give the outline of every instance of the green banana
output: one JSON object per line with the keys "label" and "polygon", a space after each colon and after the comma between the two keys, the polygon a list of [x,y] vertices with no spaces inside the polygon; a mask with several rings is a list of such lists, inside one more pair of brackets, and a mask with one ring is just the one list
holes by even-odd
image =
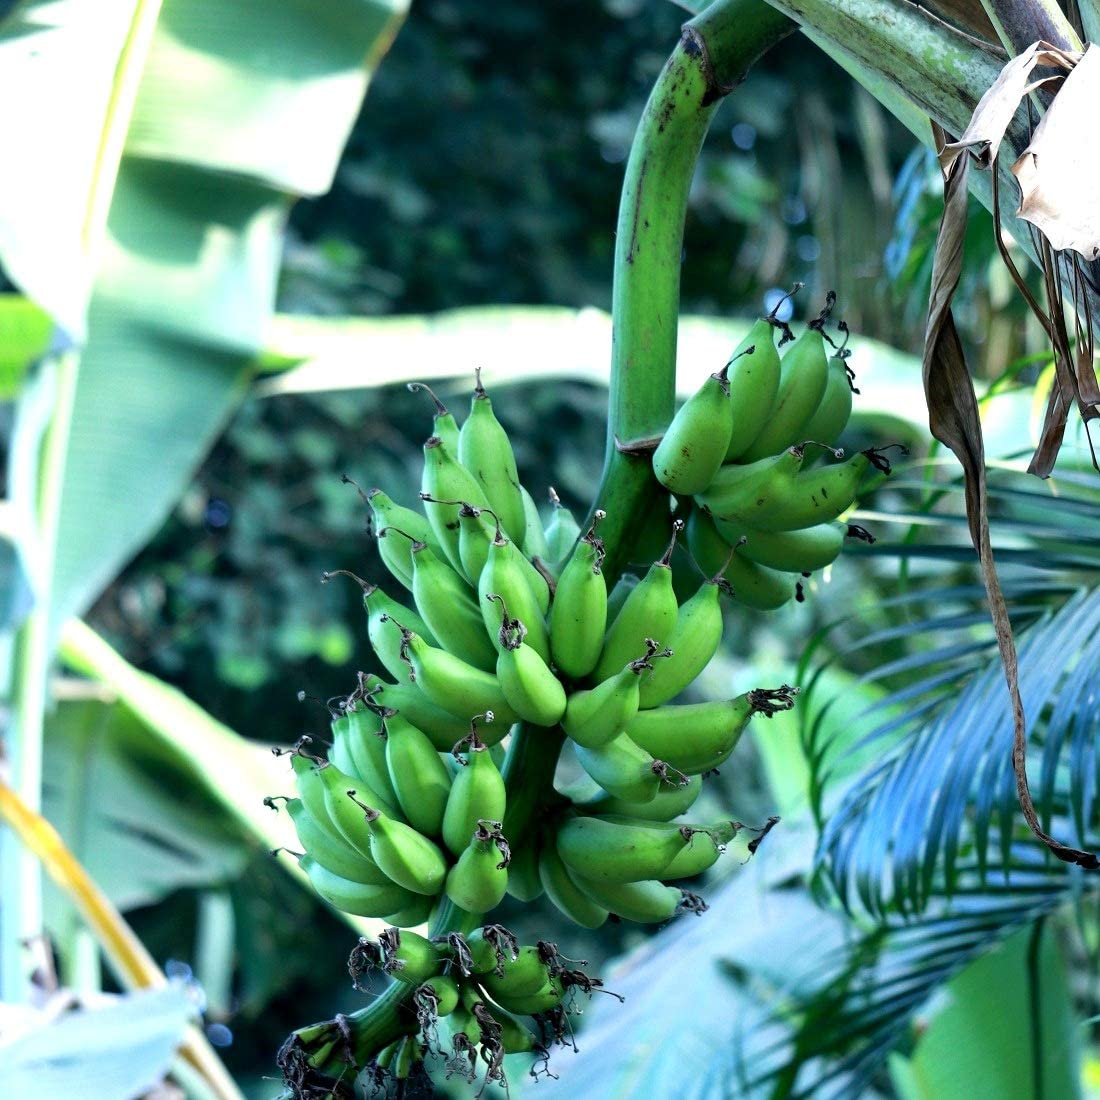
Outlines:
{"label": "green banana", "polygon": [[704,510],[719,518],[734,518],[740,513],[751,510],[759,497],[766,494],[773,482],[795,476],[803,466],[804,448],[792,447],[776,455],[771,455],[744,465],[726,465],[721,468],[706,491],[696,494],[695,500]]}
{"label": "green banana", "polygon": [[498,608],[485,598],[492,592],[503,597],[514,617],[520,619],[528,628],[528,642],[545,662],[550,660],[549,639],[544,617],[550,606],[549,588],[545,578],[504,535],[498,523],[495,536],[490,546],[486,563],[478,579],[477,586],[485,630],[490,638],[496,638],[501,626],[501,617]]}
{"label": "green banana", "polygon": [[828,373],[828,366],[822,329],[836,296],[830,292],[825,309],[792,344],[782,359],[779,386],[774,404],[763,422],[761,431],[740,457],[741,462],[748,463],[779,452],[806,437],[803,430],[824,395]]}
{"label": "green banana", "polygon": [[663,760],[657,759],[634,742],[626,732],[621,732],[599,747],[588,747],[574,742],[575,754],[586,773],[610,795],[631,801],[648,802],[654,798],[664,783],[678,781],[669,777],[669,768]]}
{"label": "green banana", "polygon": [[[688,496],[706,489],[724,460],[729,447],[732,425],[728,371],[731,363],[727,362],[719,372],[710,375],[699,388],[675,414],[652,458],[654,472],[658,482],[676,496]],[[750,345],[742,354],[750,356],[756,349]]]}
{"label": "green banana", "polygon": [[762,713],[768,716],[793,706],[795,689],[786,685],[776,690],[755,689],[730,700],[678,705],[667,705],[648,710],[640,710],[625,731],[639,747],[686,775],[700,775],[724,763],[734,748],[753,714]]}
{"label": "green banana", "polygon": [[542,521],[536,504],[528,491],[521,486],[521,494],[524,506],[525,522],[525,532],[521,543],[525,554],[530,560],[539,559],[546,565],[550,565],[550,551]]}
{"label": "green banana", "polygon": [[557,852],[571,872],[589,881],[624,883],[662,877],[662,870],[686,847],[697,829],[690,826],[641,820],[615,815],[604,817],[575,816],[561,824],[556,836]]}
{"label": "green banana", "polygon": [[388,924],[403,928],[410,928],[426,923],[436,906],[437,897],[411,894],[412,902],[398,910],[383,915]]}
{"label": "green banana", "polygon": [[383,562],[393,577],[409,591],[412,587],[411,548],[401,540],[379,538],[377,533],[391,526],[408,532],[412,537],[429,543],[435,550],[439,548],[426,517],[420,513],[397,504],[379,488],[372,488],[364,496],[372,512],[371,526],[376,535],[378,550]]}
{"label": "green banana", "polygon": [[[847,352],[843,347],[829,359],[826,385],[819,404],[802,428],[802,436],[831,446],[840,438],[850,418],[853,404],[853,395],[859,392],[854,385],[854,375],[847,363]],[[841,322],[840,327],[845,334],[845,344],[847,341],[847,326]]]}
{"label": "green banana", "polygon": [[606,582],[601,570],[604,557],[603,541],[596,535],[596,527],[607,513],[597,509],[591,528],[580,540],[560,573],[550,611],[549,634],[550,649],[553,662],[565,676],[578,680],[588,675],[595,667],[602,651],[607,619],[608,596]]}
{"label": "green banana", "polygon": [[405,1035],[398,1043],[397,1049],[390,1067],[390,1073],[399,1084],[407,1081],[412,1077],[418,1066],[423,1060],[423,1052],[420,1042],[415,1036]]}
{"label": "green banana", "polygon": [[384,719],[386,734],[386,759],[388,771],[402,814],[411,826],[426,836],[438,836],[441,831],[444,813],[451,786],[451,775],[431,740],[398,712],[386,712]]}
{"label": "green banana", "polygon": [[413,893],[434,896],[440,892],[446,878],[447,864],[442,852],[435,844],[412,827],[382,813],[376,808],[358,801],[352,793],[348,795],[362,811],[370,834],[370,850],[375,863],[395,882]]}
{"label": "green banana", "polygon": [[560,977],[555,976],[550,979],[542,989],[535,993],[523,997],[502,995],[495,998],[506,1010],[517,1015],[536,1016],[561,1006],[565,993],[565,988]]}
{"label": "green banana", "polygon": [[483,975],[495,969],[501,973],[506,959],[514,960],[518,955],[519,946],[515,936],[501,925],[489,925],[477,929],[468,936],[465,941],[468,956],[463,964],[457,955],[453,958],[464,974]]}
{"label": "green banana", "polygon": [[536,1037],[526,1025],[509,1013],[496,1005],[488,1005],[488,1010],[500,1028],[500,1043],[505,1054],[528,1053],[534,1051],[538,1045]]}
{"label": "green banana", "polygon": [[512,541],[521,547],[526,528],[526,518],[514,453],[507,433],[494,415],[492,403],[481,383],[479,369],[475,374],[475,388],[469,415],[459,434],[458,455],[460,461],[479,483],[490,506],[497,515],[504,530]]}
{"label": "green banana", "polygon": [[455,905],[470,913],[486,913],[498,906],[506,893],[509,875],[510,851],[507,843],[500,831],[500,822],[480,820],[468,844],[448,873],[445,885],[445,893]]}
{"label": "green banana", "polygon": [[[777,324],[774,319],[764,318],[754,323],[744,340],[735,348],[731,358],[732,368],[729,372],[730,399],[728,406],[730,414],[730,437],[725,457],[727,462],[738,459],[751,444],[773,408],[778,391],[781,370],[780,359],[775,347],[774,330]],[[754,354],[742,356],[742,352],[751,346]]]}
{"label": "green banana", "polygon": [[539,859],[539,875],[546,895],[565,917],[581,927],[592,929],[600,927],[608,920],[609,911],[595,902],[576,885],[553,844],[544,844],[540,852]]}
{"label": "green banana", "polygon": [[500,602],[503,613],[499,634],[500,651],[496,664],[496,676],[505,697],[521,719],[539,726],[555,726],[565,712],[567,702],[564,688],[539,654],[525,642],[527,631],[525,624],[517,619],[510,618],[504,600],[496,593],[487,593],[486,600]]}
{"label": "green banana", "polygon": [[606,621],[610,623],[617,617],[631,592],[641,583],[641,578],[633,573],[626,572],[621,575],[608,594],[607,601],[607,610]]}
{"label": "green banana", "polygon": [[326,869],[309,855],[302,855],[299,859],[299,864],[306,873],[317,893],[325,900],[342,911],[363,917],[381,917],[409,903],[413,897],[408,890],[392,882],[382,886],[362,884],[348,880]]}
{"label": "green banana", "polygon": [[547,954],[548,946],[541,942],[535,946],[523,946],[513,959],[504,959],[499,971],[491,970],[481,976],[481,981],[489,995],[502,1004],[507,1000],[532,996],[543,990],[554,975],[546,959],[551,956]]}
{"label": "green banana", "polygon": [[717,529],[715,521],[698,507],[692,509],[687,522],[687,544],[699,567],[705,572],[720,570],[733,598],[746,606],[759,610],[772,610],[784,605],[796,594],[796,580],[786,574],[760,565],[741,557],[739,553],[730,555],[731,548]]}
{"label": "green banana", "polygon": [[646,649],[650,638],[662,641],[670,634],[675,623],[678,607],[672,584],[671,558],[678,536],[684,525],[681,520],[675,520],[672,536],[664,555],[650,567],[644,579],[630,592],[618,614],[608,628],[603,648],[592,677],[598,682],[616,675],[641,652]]}
{"label": "green banana", "polygon": [[670,920],[676,915],[685,899],[683,891],[654,880],[625,883],[597,882],[585,879],[578,875],[573,875],[574,881],[580,890],[596,904],[623,919],[644,924],[659,924]]}
{"label": "green banana", "polygon": [[300,799],[287,799],[286,808],[305,852],[326,870],[339,877],[355,883],[378,886],[386,885],[390,880],[376,866],[373,862],[313,818]]}
{"label": "green banana", "polygon": [[420,382],[409,382],[406,388],[411,392],[425,392],[434,404],[435,408],[432,435],[441,439],[450,451],[454,454],[458,453],[459,439],[459,428],[454,417],[443,403],[429,386]]}
{"label": "green banana", "polygon": [[[386,804],[396,807],[400,804],[390,779],[386,758],[386,736],[375,702],[378,693],[374,683],[382,683],[375,677],[361,676],[359,686],[349,699],[345,701],[345,706],[352,708],[345,711],[346,731],[342,738],[346,741],[347,752],[356,767],[347,774],[357,777],[378,793]],[[357,704],[361,701],[367,704],[366,710]],[[334,737],[338,736],[334,725]]]}
{"label": "green banana", "polygon": [[498,767],[476,729],[472,729],[467,740],[465,765],[453,780],[444,816],[442,834],[445,846],[458,857],[465,851],[480,820],[504,821],[506,805],[505,784]]}
{"label": "green banana", "polygon": [[[403,931],[395,927],[389,927],[380,934],[376,950],[382,970],[402,983],[418,987],[442,971],[445,959],[432,941],[414,932]],[[360,948],[372,941],[360,939]]]}
{"label": "green banana", "polygon": [[419,997],[429,996],[434,1003],[433,1013],[438,1019],[448,1016],[457,1008],[459,1001],[459,986],[455,979],[448,974],[436,974],[424,981],[418,990]]}
{"label": "green banana", "polygon": [[508,870],[507,894],[524,903],[531,903],[543,894],[543,888],[539,877],[538,866],[539,849],[533,837],[529,842],[521,844],[512,855]]}
{"label": "green banana", "polygon": [[666,881],[695,877],[703,873],[716,863],[721,854],[726,850],[726,846],[741,827],[739,823],[727,822],[721,826],[702,830],[694,835],[688,845],[678,853],[661,872],[661,878]]}
{"label": "green banana", "polygon": [[872,448],[859,453],[846,461],[827,466],[804,469],[796,475],[772,479],[750,506],[736,511],[723,513],[723,517],[741,522],[754,529],[770,532],[785,532],[810,527],[835,520],[851,507],[869,470],[874,466],[884,472],[889,472],[889,464],[878,449]]}
{"label": "green banana", "polygon": [[798,530],[779,532],[754,531],[737,524],[715,519],[714,524],[722,539],[731,545],[737,545],[738,556],[770,569],[794,573],[809,573],[827,567],[840,555],[847,526],[841,522],[829,522]]}
{"label": "green banana", "polygon": [[[431,702],[416,683],[410,683],[402,677],[402,682],[394,684],[388,683],[375,676],[367,676],[364,681],[374,693],[375,700],[381,705],[400,712],[414,725],[427,734],[438,751],[448,752],[469,728],[469,717],[457,716]],[[507,734],[508,727],[503,725],[492,730],[497,742]],[[490,743],[495,743],[490,737]]]}
{"label": "green banana", "polygon": [[563,505],[555,490],[552,486],[548,491],[553,510],[550,522],[546,529],[546,540],[550,557],[550,564],[556,566],[563,562],[570,553],[581,532],[579,525],[568,508]]}
{"label": "green banana", "polygon": [[[425,640],[447,651],[461,654],[466,661],[484,670],[493,669],[497,652],[481,627],[482,615],[474,597],[464,579],[444,561],[437,557],[425,542],[414,541],[412,545],[413,594],[419,611],[429,628],[429,634],[422,633],[400,605],[388,615],[384,612],[379,618],[380,627],[392,619],[421,635]],[[397,636],[397,663],[401,663],[401,639]],[[400,675],[386,664],[392,675]],[[392,529],[386,529],[400,535],[405,533]],[[392,642],[387,637],[386,641],[392,651]]]}
{"label": "green banana", "polygon": [[645,641],[646,651],[643,656],[630,662],[615,676],[605,679],[594,688],[573,693],[568,699],[561,722],[566,732],[577,744],[590,749],[600,748],[619,735],[640,707],[641,686],[644,676],[652,674],[654,658],[670,659],[673,655],[671,650],[658,651],[658,642],[648,637]]}
{"label": "green banana", "polygon": [[669,821],[687,812],[698,798],[702,787],[702,777],[694,774],[689,782],[681,786],[665,786],[650,802],[642,803],[620,799],[605,795],[581,804],[578,808],[591,815],[620,815],[635,819],[654,821]]}
{"label": "green banana", "polygon": [[349,791],[361,799],[366,799],[397,820],[403,820],[399,806],[386,800],[380,792],[367,782],[355,779],[330,764],[319,769],[318,773],[324,793],[325,807],[330,819],[336,826],[347,843],[372,858],[369,834],[362,817],[348,798]]}
{"label": "green banana", "polygon": [[509,725],[516,721],[518,715],[508,704],[495,675],[477,668],[451,653],[430,645],[418,635],[402,626],[402,654],[411,670],[410,679],[414,680],[429,701],[457,716],[469,719],[472,715],[492,712],[497,720]]}
{"label": "green banana", "polygon": [[458,505],[434,503],[432,501],[464,501],[474,508],[489,507],[489,502],[480,484],[455,456],[455,452],[438,437],[433,435],[424,445],[424,461],[421,484],[421,496],[430,528],[444,555],[456,571],[462,571],[459,541]]}
{"label": "green banana", "polygon": [[486,509],[476,508],[464,501],[440,500],[421,492],[421,500],[428,504],[457,507],[458,541],[458,550],[462,574],[470,586],[476,588],[478,578],[488,557],[489,546],[494,536],[495,526],[487,517],[490,513]]}
{"label": "green banana", "polygon": [[713,658],[721,642],[723,630],[723,614],[719,597],[722,591],[733,594],[725,573],[733,553],[729,551],[727,561],[679,608],[675,624],[668,638],[668,658],[653,666],[641,676],[639,684],[639,703],[642,708],[651,708],[672,699],[696,680]]}

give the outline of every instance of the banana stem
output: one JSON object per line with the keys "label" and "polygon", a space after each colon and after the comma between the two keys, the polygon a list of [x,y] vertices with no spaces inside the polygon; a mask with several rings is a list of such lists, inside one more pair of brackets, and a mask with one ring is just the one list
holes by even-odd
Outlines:
{"label": "banana stem", "polygon": [[795,23],[760,0],[719,0],[684,26],[682,37],[656,82],[636,132],[626,170],[618,216],[612,308],[613,336],[607,444],[603,480],[594,500],[608,511],[602,533],[609,554],[603,570],[612,585],[627,561],[649,502],[663,491],[651,473],[651,452],[675,410],[675,371],[681,259],[688,194],[702,144],[717,106],[760,56],[795,29]]}

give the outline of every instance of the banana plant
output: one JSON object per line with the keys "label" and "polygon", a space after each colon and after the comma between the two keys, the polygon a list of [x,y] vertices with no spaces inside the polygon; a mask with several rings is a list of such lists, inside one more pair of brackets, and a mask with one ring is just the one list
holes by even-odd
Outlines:
{"label": "banana plant", "polygon": [[[64,622],[85,610],[175,504],[191,472],[244,392],[271,313],[283,222],[293,197],[325,191],[373,70],[404,16],[401,0],[351,0],[320,12],[298,2],[222,4],[121,0],[91,10],[79,3],[26,2],[6,11],[0,30],[4,94],[25,107],[6,112],[0,127],[6,149],[18,150],[22,168],[0,180],[0,262],[24,298],[6,297],[1,321],[14,371],[35,355],[39,365],[21,394],[12,465],[12,507],[21,516],[35,605],[19,630],[9,681],[14,714],[7,739],[14,788],[32,812],[41,802],[44,710],[53,655]],[[27,976],[21,942],[41,929],[39,874],[33,859],[4,834],[4,895],[2,922],[2,977],[6,999],[21,1000]]]}

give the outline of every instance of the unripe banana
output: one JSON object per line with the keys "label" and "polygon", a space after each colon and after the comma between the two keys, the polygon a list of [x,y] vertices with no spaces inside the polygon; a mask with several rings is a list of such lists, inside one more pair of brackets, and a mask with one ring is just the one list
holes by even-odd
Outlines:
{"label": "unripe banana", "polygon": [[539,848],[533,839],[522,844],[514,851],[509,865],[507,891],[508,895],[524,903],[531,903],[543,894],[543,888],[538,869]]}
{"label": "unripe banana", "polygon": [[476,731],[472,731],[468,739],[466,764],[454,778],[444,816],[442,834],[447,848],[457,856],[465,851],[480,820],[504,821],[506,805],[505,785],[497,764]]}
{"label": "unripe banana", "polygon": [[419,1039],[414,1036],[406,1035],[398,1042],[397,1049],[390,1066],[390,1072],[400,1086],[411,1078],[418,1065],[423,1059],[423,1052]]}
{"label": "unripe banana", "polygon": [[736,823],[726,822],[723,826],[703,830],[693,835],[690,843],[674,857],[661,873],[661,878],[666,881],[671,881],[698,876],[714,865],[740,827]]}
{"label": "unripe banana", "polygon": [[645,577],[628,595],[620,611],[608,629],[601,655],[593,673],[595,681],[601,681],[617,674],[647,648],[647,638],[662,641],[670,634],[675,623],[678,606],[672,583],[671,557],[678,536],[684,525],[682,521],[676,520],[673,526],[673,534],[665,554],[651,566]]}
{"label": "unripe banana", "polygon": [[404,820],[398,803],[387,800],[381,792],[365,781],[355,779],[330,764],[319,769],[318,774],[324,791],[325,807],[331,819],[347,842],[366,855],[371,856],[369,831],[365,829],[362,815],[349,800],[348,791],[352,792],[361,800],[368,800],[395,820]]}
{"label": "unripe banana", "polygon": [[[356,582],[362,590],[364,608],[367,614],[367,630],[372,649],[385,669],[392,675],[401,676],[406,668],[400,658],[400,633],[386,617],[393,616],[408,621],[409,627],[422,635],[432,644],[436,644],[434,636],[428,627],[416,612],[388,596],[379,586],[369,583],[347,570],[335,570],[322,572],[322,583],[326,583],[335,576],[345,576]],[[384,540],[385,536],[381,532],[379,537]],[[383,532],[391,529],[384,527]]]}
{"label": "unripe banana", "polygon": [[640,686],[645,675],[652,675],[655,658],[671,659],[672,651],[667,649],[657,653],[658,643],[649,637],[645,641],[646,651],[642,656],[630,662],[616,675],[604,680],[592,689],[576,692],[569,697],[561,722],[568,735],[579,745],[592,749],[605,745],[621,733],[640,706]]}
{"label": "unripe banana", "polygon": [[780,451],[805,438],[804,427],[819,404],[825,389],[828,372],[828,363],[821,329],[835,298],[831,291],[824,311],[793,343],[782,359],[779,387],[775,402],[754,442],[740,455],[740,461],[748,463]]}
{"label": "unripe banana", "polygon": [[823,467],[804,469],[796,475],[773,479],[761,490],[750,506],[737,511],[724,513],[724,518],[735,520],[760,531],[783,532],[806,528],[835,520],[852,506],[867,473],[872,466],[888,474],[890,466],[878,449],[868,449],[843,462]]}
{"label": "unripe banana", "polygon": [[[859,392],[854,386],[854,374],[846,363],[847,352],[842,348],[828,360],[827,379],[823,395],[816,409],[802,428],[802,437],[830,445],[835,444],[843,432],[851,416],[854,394]],[[841,323],[842,330],[847,334],[847,326]]]}
{"label": "unripe banana", "polygon": [[523,500],[525,519],[525,533],[521,542],[525,555],[532,560],[539,558],[546,566],[550,564],[550,552],[545,532],[537,506],[528,491],[521,486],[521,496]]}
{"label": "unripe banana", "polygon": [[679,910],[684,899],[683,891],[654,880],[626,883],[596,882],[574,875],[574,880],[581,891],[594,902],[622,919],[645,924],[660,924],[672,919]]}
{"label": "unripe banana", "polygon": [[[382,706],[401,712],[410,722],[429,736],[438,751],[448,752],[469,729],[469,717],[457,716],[431,702],[416,683],[410,683],[403,676],[398,684],[388,683],[374,676],[367,676],[364,681],[374,693],[375,700]],[[508,726],[502,726],[486,732],[494,744],[507,734]]]}
{"label": "unripe banana", "polygon": [[294,825],[297,835],[307,854],[327,871],[340,878],[364,885],[380,886],[387,885],[390,880],[370,859],[355,849],[340,837],[336,837],[310,814],[300,799],[289,799],[286,804],[287,811]]}
{"label": "unripe banana", "polygon": [[715,574],[703,583],[694,595],[679,608],[675,624],[668,638],[669,658],[654,665],[642,675],[639,685],[639,700],[641,708],[651,708],[672,699],[696,680],[713,658],[721,642],[723,630],[723,615],[719,597],[722,591],[733,594],[723,575],[728,563],[724,562]]}
{"label": "unripe banana", "polygon": [[534,1051],[538,1045],[536,1037],[526,1025],[498,1006],[487,1005],[489,1011],[500,1027],[500,1042],[505,1054],[528,1053]]}
{"label": "unripe banana", "polygon": [[[344,704],[348,708],[342,718],[333,723],[334,740],[346,741],[347,752],[356,766],[348,774],[363,782],[369,790],[376,791],[386,805],[397,808],[399,801],[390,779],[386,757],[386,736],[376,702],[377,691],[374,685],[381,682],[375,677],[361,677],[359,686]],[[367,709],[358,705],[360,701],[367,703]]]}
{"label": "unripe banana", "polygon": [[549,607],[549,590],[546,580],[522,554],[516,545],[505,538],[499,527],[490,546],[486,563],[478,579],[477,585],[485,631],[491,639],[496,639],[501,627],[501,609],[486,598],[491,594],[498,594],[504,599],[512,616],[525,623],[528,629],[528,643],[545,662],[550,660],[549,639],[544,616]]}
{"label": "unripe banana", "polygon": [[479,669],[451,653],[430,645],[419,636],[402,628],[402,652],[411,670],[410,677],[431,702],[459,717],[492,712],[497,720],[509,725],[517,720],[517,714],[508,704],[496,676]]}
{"label": "unripe banana", "polygon": [[507,1000],[532,996],[544,989],[553,976],[548,960],[547,948],[541,943],[536,946],[527,945],[521,948],[514,959],[504,959],[501,969],[502,973],[490,971],[481,976],[481,981],[488,993],[502,1005]]}
{"label": "unripe banana", "polygon": [[402,928],[411,928],[426,923],[435,908],[438,899],[433,896],[416,895],[410,893],[411,903],[398,910],[391,913],[384,914],[384,918],[388,924]]}
{"label": "unripe banana", "polygon": [[602,926],[608,919],[608,910],[599,905],[580,889],[572,879],[566,867],[553,844],[544,844],[539,854],[539,875],[546,894],[554,905],[565,917],[581,927],[594,929]]}
{"label": "unripe banana", "polygon": [[399,713],[386,714],[386,758],[389,775],[403,815],[412,827],[426,836],[439,836],[451,785],[451,776],[430,739]]}
{"label": "unripe banana", "polygon": [[[730,386],[727,374],[730,366],[729,361],[719,372],[712,374],[675,414],[653,456],[653,468],[657,481],[677,496],[688,496],[706,489],[724,460],[729,447],[732,424],[730,409]],[[749,346],[742,354],[751,356],[756,348]]]}
{"label": "unripe banana", "polygon": [[706,491],[696,495],[695,501],[706,511],[718,518],[734,518],[754,507],[757,500],[768,491],[773,482],[792,477],[803,467],[804,448],[792,447],[777,455],[771,455],[744,465],[726,465],[721,468]]}
{"label": "unripe banana", "polygon": [[641,582],[641,578],[635,574],[627,572],[621,575],[608,594],[606,619],[608,623],[613,622],[621,611],[629,595]]}
{"label": "unripe banana", "polygon": [[579,805],[585,814],[596,815],[620,815],[635,819],[654,821],[670,821],[687,812],[700,796],[703,781],[701,775],[693,775],[687,784],[680,786],[664,786],[650,802],[641,803],[619,799],[606,795]]}
{"label": "unripe banana", "polygon": [[468,953],[464,966],[456,955],[455,960],[464,974],[483,975],[495,970],[502,972],[505,960],[513,960],[518,956],[519,946],[515,936],[501,925],[487,925],[472,932],[465,940]]}
{"label": "unripe banana", "polygon": [[668,766],[635,743],[626,732],[618,734],[603,745],[591,748],[578,744],[574,745],[576,756],[587,774],[610,795],[631,801],[648,802],[654,798],[664,783],[687,782],[687,778],[674,773],[670,779]]}
{"label": "unripe banana", "polygon": [[[481,628],[481,613],[473,594],[463,578],[445,562],[436,556],[425,542],[412,542],[413,595],[419,611],[429,628],[429,634],[423,634],[412,621],[402,616],[403,607],[392,612],[390,618],[417,633],[427,641],[461,657],[486,672],[495,666],[496,650]],[[397,630],[397,661],[400,666],[401,635]],[[388,619],[383,615],[379,620],[380,628],[386,626]],[[392,634],[386,640],[392,651]],[[386,664],[392,675],[401,675]],[[404,534],[393,529],[392,534]]]}
{"label": "unripe banana", "polygon": [[605,512],[596,510],[592,527],[578,543],[560,573],[550,612],[549,635],[551,655],[554,663],[565,676],[578,680],[592,672],[598,661],[603,647],[607,618],[608,596],[606,582],[601,570],[604,556],[604,545],[595,532],[598,522],[605,517]]}
{"label": "unripe banana", "polygon": [[407,384],[407,389],[411,392],[418,392],[422,391],[428,394],[435,407],[432,435],[441,439],[452,454],[458,454],[459,438],[459,429],[455,418],[430,387],[420,382],[412,382]]}
{"label": "unripe banana", "polygon": [[307,854],[299,858],[299,864],[308,876],[316,892],[325,900],[342,911],[363,917],[381,917],[409,903],[413,899],[409,891],[392,882],[382,886],[362,884],[345,879],[324,868],[314,859]]}
{"label": "unripe banana", "polygon": [[424,444],[424,462],[421,485],[421,496],[429,524],[437,543],[454,569],[460,571],[462,567],[459,545],[458,505],[434,503],[426,498],[438,501],[463,501],[475,508],[489,507],[488,500],[480,484],[459,461],[453,451],[439,437],[433,436]]}
{"label": "unripe banana", "polygon": [[523,720],[545,727],[555,726],[565,713],[567,700],[563,686],[539,654],[525,643],[527,628],[520,620],[509,618],[504,601],[494,593],[488,593],[486,599],[492,601],[499,601],[504,612],[499,634],[500,651],[496,664],[497,679],[508,703]]}
{"label": "unripe banana", "polygon": [[550,522],[546,529],[546,539],[550,556],[550,564],[554,566],[560,565],[568,556],[581,533],[579,525],[569,509],[563,505],[555,490],[551,487],[548,491],[553,510]]}
{"label": "unripe banana", "polygon": [[[379,937],[377,949],[381,969],[402,983],[418,987],[441,972],[446,960],[432,941],[414,932],[403,931],[396,927],[391,927],[384,930]],[[360,946],[369,945],[370,940],[360,940]]]}
{"label": "unripe banana", "polygon": [[729,700],[680,705],[667,705],[639,712],[627,727],[627,732],[637,745],[687,775],[700,775],[722,764],[732,752],[753,713],[771,714],[792,708],[794,689],[785,685],[775,690],[756,689]]}
{"label": "unripe banana", "polygon": [[434,1014],[438,1019],[448,1016],[457,1008],[459,1001],[459,986],[455,979],[447,974],[437,974],[424,981],[417,993],[430,996],[434,1004]]}
{"label": "unripe banana", "polygon": [[437,501],[432,497],[428,503],[457,504],[458,546],[463,575],[472,588],[476,589],[478,579],[487,559],[490,545],[495,534],[495,523],[491,518],[491,513],[486,510],[474,507],[466,502]]}
{"label": "unripe banana", "polygon": [[423,540],[438,550],[438,544],[426,517],[418,512],[397,504],[379,488],[372,488],[364,496],[372,512],[371,526],[376,534],[378,550],[383,562],[394,578],[411,592],[412,583],[411,550],[406,540],[378,538],[377,533],[389,527],[395,527],[407,532],[415,539]]}
{"label": "unripe banana", "polygon": [[731,547],[717,530],[716,522],[699,508],[694,506],[687,520],[687,543],[693,557],[704,572],[720,570],[733,598],[744,605],[757,610],[772,610],[784,605],[796,594],[796,579],[786,574],[757,564],[741,557],[739,553],[730,556]]}
{"label": "unripe banana", "polygon": [[[770,414],[777,396],[781,369],[779,356],[775,348],[774,329],[777,323],[765,317],[754,324],[745,338],[734,350],[728,375],[730,391],[730,438],[725,457],[728,462],[738,459],[751,444]],[[741,355],[749,346],[755,349],[752,355]]]}
{"label": "unripe banana", "polygon": [[714,524],[722,539],[730,545],[737,545],[737,552],[740,557],[771,569],[800,574],[814,572],[831,564],[840,555],[847,526],[842,522],[823,523],[805,529],[783,532],[754,531],[738,524],[716,519]]}
{"label": "unripe banana", "polygon": [[690,841],[695,831],[693,827],[662,822],[645,821],[619,816],[597,817],[575,816],[563,823],[558,830],[556,840],[558,853],[572,873],[590,881],[624,883],[662,877],[663,870]]}
{"label": "unripe banana", "polygon": [[413,893],[434,896],[440,892],[446,877],[447,863],[440,849],[430,840],[410,826],[383,814],[372,806],[357,803],[364,814],[370,834],[371,855],[376,863],[392,880]]}
{"label": "unripe banana", "polygon": [[555,976],[550,979],[542,989],[535,993],[524,997],[501,996],[496,998],[506,1010],[518,1015],[536,1016],[561,1006],[565,993],[565,989],[560,977]]}
{"label": "unripe banana", "polygon": [[448,873],[445,886],[446,894],[455,905],[468,912],[477,914],[488,912],[500,904],[506,892],[509,877],[510,849],[500,830],[500,822],[481,820],[472,835],[472,839]]}
{"label": "unripe banana", "polygon": [[489,503],[510,539],[521,547],[526,527],[526,518],[514,454],[508,435],[493,413],[492,403],[481,383],[478,371],[469,415],[459,434],[458,458],[480,484]]}

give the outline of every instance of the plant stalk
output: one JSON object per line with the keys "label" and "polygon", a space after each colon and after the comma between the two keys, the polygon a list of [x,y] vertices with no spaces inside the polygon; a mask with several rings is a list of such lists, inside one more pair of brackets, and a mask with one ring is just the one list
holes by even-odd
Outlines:
{"label": "plant stalk", "polygon": [[592,506],[608,512],[601,529],[607,552],[604,571],[612,585],[628,560],[643,518],[662,490],[651,474],[651,452],[674,414],[676,350],[683,237],[689,190],[703,142],[719,103],[765,52],[795,29],[795,23],[760,0],[719,0],[683,26],[682,37],[654,86],[635,135],[627,165],[619,210],[614,265],[612,313],[612,352],[607,443],[603,479]]}

